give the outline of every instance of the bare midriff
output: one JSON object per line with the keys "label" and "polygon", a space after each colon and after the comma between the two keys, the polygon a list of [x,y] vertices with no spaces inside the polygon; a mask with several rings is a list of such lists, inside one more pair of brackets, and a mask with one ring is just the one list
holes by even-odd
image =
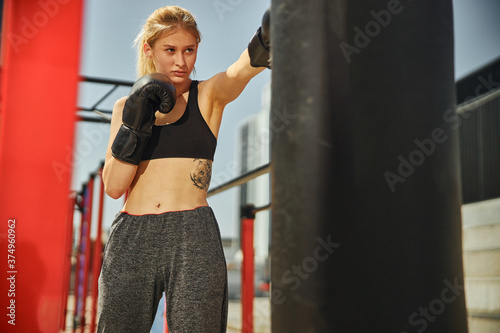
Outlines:
{"label": "bare midriff", "polygon": [[190,210],[202,206],[208,206],[207,197],[207,190],[210,182],[212,161],[204,159],[184,158],[163,158],[146,161],[142,161],[139,165],[136,175],[130,187],[127,200],[122,210],[132,215],[159,214],[171,211]]}

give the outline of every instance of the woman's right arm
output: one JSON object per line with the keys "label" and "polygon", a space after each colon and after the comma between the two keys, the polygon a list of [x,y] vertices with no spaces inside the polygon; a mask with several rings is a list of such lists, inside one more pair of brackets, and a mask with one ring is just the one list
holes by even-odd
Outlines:
{"label": "woman's right arm", "polygon": [[112,156],[111,147],[118,131],[122,123],[122,116],[123,110],[127,97],[123,97],[116,102],[113,109],[110,130],[110,138],[106,153],[105,163],[102,176],[106,194],[115,199],[120,198],[127,190],[135,177],[138,166],[120,161]]}

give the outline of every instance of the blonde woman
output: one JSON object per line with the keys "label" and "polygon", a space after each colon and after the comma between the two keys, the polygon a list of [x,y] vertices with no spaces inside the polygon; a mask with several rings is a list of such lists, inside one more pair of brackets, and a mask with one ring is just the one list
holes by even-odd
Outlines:
{"label": "blonde woman", "polygon": [[163,291],[166,295],[168,325],[171,332],[225,332],[227,319],[227,272],[217,221],[206,199],[219,129],[225,106],[238,97],[250,80],[269,66],[269,14],[264,15],[263,23],[239,59],[226,70],[204,81],[194,81],[189,78],[195,66],[201,36],[191,12],[176,6],[168,6],[155,10],[148,19],[138,39],[138,73],[140,77],[127,97],[119,99],[114,106],[111,124],[111,132],[103,173],[106,194],[117,199],[129,189],[129,195],[123,208],[113,222],[105,249],[99,285],[99,313],[98,332],[149,332]]}

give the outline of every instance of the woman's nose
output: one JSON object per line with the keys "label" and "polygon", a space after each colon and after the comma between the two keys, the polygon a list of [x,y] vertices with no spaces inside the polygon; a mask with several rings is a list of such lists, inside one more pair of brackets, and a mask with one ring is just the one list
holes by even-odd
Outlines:
{"label": "woman's nose", "polygon": [[182,53],[178,53],[176,56],[175,61],[176,65],[177,65],[181,67],[185,65],[185,63],[184,54]]}

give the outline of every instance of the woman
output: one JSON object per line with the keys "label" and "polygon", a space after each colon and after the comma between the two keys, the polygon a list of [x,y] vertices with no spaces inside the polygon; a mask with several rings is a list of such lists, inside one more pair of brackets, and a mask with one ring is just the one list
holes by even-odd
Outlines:
{"label": "woman", "polygon": [[[227,317],[227,280],[226,265],[216,219],[206,200],[216,142],[224,107],[239,96],[249,80],[269,66],[269,16],[265,15],[265,21],[239,59],[226,70],[205,81],[198,82],[189,79],[195,65],[200,36],[194,18],[187,10],[174,6],[168,6],[156,10],[148,19],[138,39],[138,75],[144,77],[134,85],[129,97],[119,99],[113,109],[110,140],[107,151],[103,176],[106,193],[113,198],[119,198],[129,189],[129,195],[123,208],[113,223],[105,250],[99,285],[99,315],[98,332],[149,332],[154,319],[159,300],[165,291],[166,297],[168,327],[173,332],[225,332]],[[154,90],[153,97],[147,100],[142,93],[146,89]],[[134,147],[130,153],[130,141]]]}

